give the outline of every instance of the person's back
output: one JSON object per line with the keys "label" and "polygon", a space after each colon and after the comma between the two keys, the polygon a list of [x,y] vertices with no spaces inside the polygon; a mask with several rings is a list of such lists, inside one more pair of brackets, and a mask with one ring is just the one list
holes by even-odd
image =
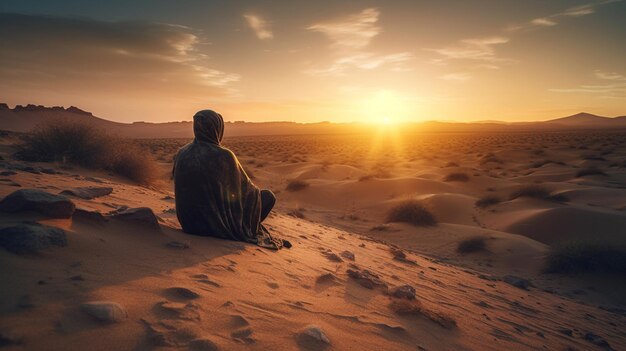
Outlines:
{"label": "person's back", "polygon": [[266,247],[268,239],[272,246],[280,246],[279,242],[272,242],[270,235],[260,224],[275,202],[272,192],[262,191],[253,184],[232,152],[220,145],[223,134],[224,126],[222,116],[211,110],[203,110],[194,115],[194,141],[182,148],[175,158],[173,171],[177,217],[185,233],[256,243]]}

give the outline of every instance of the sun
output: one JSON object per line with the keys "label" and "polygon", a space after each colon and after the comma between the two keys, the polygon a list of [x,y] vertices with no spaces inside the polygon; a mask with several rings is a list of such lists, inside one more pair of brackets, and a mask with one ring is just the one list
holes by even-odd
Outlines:
{"label": "sun", "polygon": [[402,120],[406,118],[407,112],[407,108],[406,103],[401,95],[393,91],[387,90],[380,90],[365,98],[358,102],[364,122],[375,124],[387,125],[398,124]]}

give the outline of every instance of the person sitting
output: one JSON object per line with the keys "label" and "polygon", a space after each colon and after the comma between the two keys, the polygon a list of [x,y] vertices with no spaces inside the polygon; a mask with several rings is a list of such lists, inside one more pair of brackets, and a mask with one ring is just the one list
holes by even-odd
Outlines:
{"label": "person sitting", "polygon": [[220,144],[224,133],[224,122],[221,115],[211,110],[203,110],[196,113],[193,118],[194,140],[180,149],[175,157],[172,173],[174,179],[176,211],[178,219],[184,232],[196,235],[209,236],[252,243],[271,249],[280,249],[283,245],[290,246],[288,242],[273,237],[261,223],[266,219],[276,202],[276,197],[270,190],[260,189],[252,182],[233,152]]}

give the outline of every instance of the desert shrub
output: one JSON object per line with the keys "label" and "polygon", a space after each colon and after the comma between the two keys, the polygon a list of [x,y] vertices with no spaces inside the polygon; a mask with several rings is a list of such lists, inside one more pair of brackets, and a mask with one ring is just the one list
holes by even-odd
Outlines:
{"label": "desert shrub", "polygon": [[499,203],[502,201],[498,196],[492,195],[487,195],[475,201],[475,205],[480,208],[485,208]]}
{"label": "desert shrub", "polygon": [[585,273],[589,272],[606,273],[626,273],[626,246],[595,242],[572,241],[553,247],[547,257],[545,270],[550,273]]}
{"label": "desert shrub", "polygon": [[157,167],[152,155],[131,141],[114,137],[101,130],[83,123],[79,123],[61,120],[39,126],[29,135],[25,137],[16,155],[20,159],[27,161],[42,162],[61,162],[65,164],[72,164],[92,169],[108,170],[141,184],[148,184],[156,179]]}
{"label": "desert shrub", "polygon": [[589,167],[589,168],[582,169],[580,170],[576,173],[576,177],[581,177],[595,175],[607,176],[607,174],[603,171],[597,168],[593,167]]}
{"label": "desert shrub", "polygon": [[543,200],[553,201],[560,202],[564,202],[568,200],[564,195],[552,195],[549,189],[543,186],[539,185],[527,185],[511,193],[509,199],[511,200],[523,197],[533,198]]}
{"label": "desert shrub", "polygon": [[486,237],[473,237],[464,240],[459,243],[456,251],[461,254],[477,252],[486,250]]}
{"label": "desert shrub", "polygon": [[466,182],[470,180],[469,176],[465,173],[459,172],[455,172],[457,173],[451,173],[447,175],[444,179],[447,182],[451,182],[455,181],[460,182]]}
{"label": "desert shrub", "polygon": [[286,190],[292,192],[299,191],[304,189],[310,186],[311,185],[307,182],[303,180],[294,179],[289,181],[286,187]]}
{"label": "desert shrub", "polygon": [[419,226],[431,226],[436,224],[437,222],[434,216],[417,200],[410,199],[401,202],[397,204],[388,211],[386,217],[386,222],[404,222]]}

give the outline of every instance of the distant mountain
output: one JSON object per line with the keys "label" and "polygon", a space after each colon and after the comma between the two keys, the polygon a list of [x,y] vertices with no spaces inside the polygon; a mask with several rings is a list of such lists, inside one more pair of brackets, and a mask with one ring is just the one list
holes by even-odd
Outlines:
{"label": "distant mountain", "polygon": [[626,116],[615,117],[613,118],[594,115],[589,113],[582,112],[577,114],[565,117],[555,119],[543,122],[549,124],[558,124],[563,126],[588,127],[595,127],[599,128],[604,127],[626,127]]}
{"label": "distant mountain", "polygon": [[[19,132],[29,132],[39,125],[60,120],[86,123],[123,137],[136,138],[193,138],[193,130],[191,121],[156,123],[142,122],[126,123],[114,122],[95,116],[91,113],[73,106],[66,108],[58,106],[52,107],[31,104],[24,106],[19,105],[12,109],[6,104],[0,103],[0,129]],[[418,123],[405,123],[402,129],[426,132],[494,132],[552,130],[611,129],[626,128],[626,116],[612,118],[599,116],[587,113],[579,113],[574,115],[541,122],[527,122],[511,123],[492,120],[468,123],[430,121]],[[235,122],[226,122],[225,136],[281,135],[353,133],[376,130],[380,127],[359,123],[328,123],[263,122],[259,123],[239,121]]]}

